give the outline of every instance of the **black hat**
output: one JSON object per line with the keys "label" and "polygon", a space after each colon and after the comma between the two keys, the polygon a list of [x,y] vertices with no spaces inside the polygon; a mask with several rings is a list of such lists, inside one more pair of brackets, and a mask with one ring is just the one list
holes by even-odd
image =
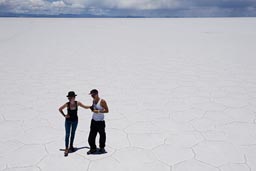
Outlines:
{"label": "black hat", "polygon": [[67,97],[73,97],[77,96],[74,91],[69,91]]}
{"label": "black hat", "polygon": [[98,90],[96,89],[94,89],[90,91],[89,95],[94,95],[98,94]]}

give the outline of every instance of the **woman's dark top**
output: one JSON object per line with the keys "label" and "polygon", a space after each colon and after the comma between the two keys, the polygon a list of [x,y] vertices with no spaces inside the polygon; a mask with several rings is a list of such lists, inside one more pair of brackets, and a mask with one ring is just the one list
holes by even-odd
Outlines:
{"label": "woman's dark top", "polygon": [[67,121],[78,121],[77,111],[78,111],[77,101],[75,101],[75,104],[76,108],[74,109],[70,109],[70,102],[67,102],[67,112],[70,116],[70,118],[66,118]]}

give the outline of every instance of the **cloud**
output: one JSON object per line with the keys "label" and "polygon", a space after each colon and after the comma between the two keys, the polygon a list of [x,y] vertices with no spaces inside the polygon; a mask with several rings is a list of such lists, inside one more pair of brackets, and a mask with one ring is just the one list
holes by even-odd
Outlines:
{"label": "cloud", "polygon": [[154,16],[220,16],[218,15],[225,16],[256,16],[255,12],[256,8],[256,0],[0,0],[0,9],[1,13],[33,14],[50,14],[54,15],[63,14],[83,14],[106,15],[110,16],[117,15],[124,16],[131,15]]}
{"label": "cloud", "polygon": [[53,1],[51,5],[53,6],[51,7],[63,8],[67,6],[63,1],[55,1],[54,2]]}
{"label": "cloud", "polygon": [[164,5],[166,6],[170,6],[170,4],[175,5],[176,1],[176,0],[137,0],[89,0],[85,3],[89,6],[96,6],[101,8],[116,9],[135,9],[139,10],[154,9],[158,9],[164,7]]}
{"label": "cloud", "polygon": [[59,0],[55,1],[39,0],[21,0],[23,1],[17,0],[0,0],[0,10],[3,11],[10,13],[30,14],[47,14],[56,15],[62,13],[73,13],[75,14],[80,12],[79,10],[79,6],[71,6],[74,4],[66,4],[65,1]]}

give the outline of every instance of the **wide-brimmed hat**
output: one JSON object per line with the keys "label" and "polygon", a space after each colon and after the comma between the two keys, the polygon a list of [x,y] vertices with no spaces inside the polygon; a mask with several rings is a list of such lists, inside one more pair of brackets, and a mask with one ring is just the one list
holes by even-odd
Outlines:
{"label": "wide-brimmed hat", "polygon": [[77,96],[74,91],[69,91],[67,97],[73,97]]}

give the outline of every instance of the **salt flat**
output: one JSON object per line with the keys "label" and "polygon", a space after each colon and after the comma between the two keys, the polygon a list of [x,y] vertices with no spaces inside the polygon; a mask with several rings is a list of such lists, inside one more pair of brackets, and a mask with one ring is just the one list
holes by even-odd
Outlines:
{"label": "salt flat", "polygon": [[[0,91],[1,104],[0,111],[0,170],[9,171],[19,170],[26,171],[86,170],[91,171],[107,170],[126,171],[136,170],[155,171],[256,171],[256,48],[256,18],[154,19],[44,19],[0,18],[0,78],[1,82]],[[65,158],[59,149],[64,148],[64,120],[57,109],[67,101],[66,95],[69,90],[74,90],[78,95],[76,99],[86,104],[91,104],[91,98],[87,93],[93,88],[99,89],[101,97],[107,100],[111,112],[106,115],[107,153],[102,155],[86,155],[88,145],[87,140],[90,124],[91,114],[90,110],[79,109],[79,123],[75,141],[75,146],[81,149]]]}

